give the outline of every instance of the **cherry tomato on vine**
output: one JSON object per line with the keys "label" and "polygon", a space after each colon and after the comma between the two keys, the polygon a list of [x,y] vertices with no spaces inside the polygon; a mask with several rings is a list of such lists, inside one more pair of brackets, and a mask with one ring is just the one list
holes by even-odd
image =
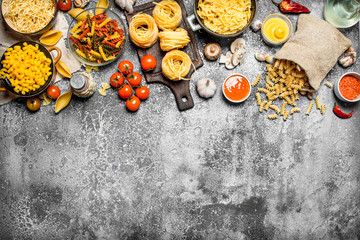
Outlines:
{"label": "cherry tomato on vine", "polygon": [[131,96],[131,97],[127,99],[126,104],[127,109],[131,111],[137,111],[140,106],[140,100],[139,98],[135,96]]}
{"label": "cherry tomato on vine", "polygon": [[146,71],[150,71],[154,70],[157,64],[155,57],[151,55],[146,55],[142,58],[141,63],[141,65],[144,70]]}
{"label": "cherry tomato on vine", "polygon": [[129,98],[132,94],[132,90],[130,86],[127,84],[122,85],[119,89],[118,92],[118,93],[121,98],[125,99]]}
{"label": "cherry tomato on vine", "polygon": [[120,62],[118,66],[118,70],[124,75],[126,76],[126,75],[130,74],[133,70],[133,65],[130,61],[124,60]]}
{"label": "cherry tomato on vine", "polygon": [[149,89],[145,86],[141,86],[137,88],[136,87],[135,94],[139,99],[144,100],[148,98],[149,94]]}
{"label": "cherry tomato on vine", "polygon": [[119,86],[123,85],[125,79],[124,78],[122,74],[118,72],[117,72],[113,74],[112,75],[110,79],[110,82],[111,86],[115,87],[116,88],[121,87]]}
{"label": "cherry tomato on vine", "polygon": [[132,72],[131,74],[127,76],[127,80],[128,82],[132,87],[139,86],[141,83],[142,78],[140,74],[136,72]]}
{"label": "cherry tomato on vine", "polygon": [[32,111],[37,111],[40,107],[40,103],[41,105],[40,99],[37,97],[33,97],[28,99],[27,98],[26,104],[29,110]]}
{"label": "cherry tomato on vine", "polygon": [[71,8],[72,4],[72,1],[70,0],[58,0],[58,4],[57,5],[59,9],[63,11],[67,11]]}
{"label": "cherry tomato on vine", "polygon": [[60,87],[54,86],[56,85],[52,85],[48,87],[47,90],[47,95],[53,99],[57,99],[60,96],[61,92],[59,88]]}

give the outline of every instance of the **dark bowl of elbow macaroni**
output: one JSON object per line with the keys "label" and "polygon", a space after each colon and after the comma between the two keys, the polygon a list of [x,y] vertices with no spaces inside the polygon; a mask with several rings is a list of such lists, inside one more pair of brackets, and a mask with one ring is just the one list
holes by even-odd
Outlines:
{"label": "dark bowl of elbow macaroni", "polygon": [[[38,95],[45,91],[53,79],[55,69],[55,65],[61,57],[61,50],[55,46],[49,47],[45,47],[37,42],[29,41],[24,41],[13,44],[11,47],[7,48],[0,60],[0,81],[2,81],[5,88],[0,88],[0,91],[8,91],[20,97],[30,97]],[[53,59],[50,53],[53,49],[57,51],[57,57]]]}

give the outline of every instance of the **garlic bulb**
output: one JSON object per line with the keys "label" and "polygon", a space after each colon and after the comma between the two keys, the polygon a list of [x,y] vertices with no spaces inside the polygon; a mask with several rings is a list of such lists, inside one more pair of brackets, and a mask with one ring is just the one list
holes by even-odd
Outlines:
{"label": "garlic bulb", "polygon": [[217,88],[215,83],[214,80],[213,80],[209,78],[204,78],[200,80],[196,83],[197,89],[199,95],[204,98],[208,98],[212,97],[215,93]]}

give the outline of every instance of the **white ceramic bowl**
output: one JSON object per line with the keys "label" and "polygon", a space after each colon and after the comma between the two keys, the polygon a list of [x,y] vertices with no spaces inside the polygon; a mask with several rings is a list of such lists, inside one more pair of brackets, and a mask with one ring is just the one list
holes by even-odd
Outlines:
{"label": "white ceramic bowl", "polygon": [[360,74],[355,72],[350,72],[341,76],[337,81],[334,86],[334,92],[337,97],[342,101],[352,103],[356,102],[360,100],[360,94],[357,98],[353,100],[346,99],[341,93],[339,89],[339,85],[342,78],[349,75],[355,77],[360,83]]}
{"label": "white ceramic bowl", "polygon": [[[241,74],[233,74],[229,76],[224,80],[224,82],[222,84],[222,91],[225,98],[229,101],[233,103],[240,103],[245,101],[250,95],[252,88],[251,84],[247,77]],[[234,76],[240,76],[244,78],[242,79],[245,79],[249,85],[249,91],[247,95],[243,98],[239,100],[233,100],[228,97],[225,93],[224,86],[225,86],[225,82],[231,77],[233,77]]]}
{"label": "white ceramic bowl", "polygon": [[[277,13],[276,13],[268,15],[268,16],[263,20],[261,29],[261,33],[264,40],[267,44],[275,46],[281,45],[287,41],[290,37],[292,35],[293,29],[291,21],[285,15]],[[271,40],[267,38],[264,32],[264,27],[266,22],[272,18],[279,18],[285,21],[288,26],[289,31],[288,36],[281,41],[280,42],[276,42]]]}

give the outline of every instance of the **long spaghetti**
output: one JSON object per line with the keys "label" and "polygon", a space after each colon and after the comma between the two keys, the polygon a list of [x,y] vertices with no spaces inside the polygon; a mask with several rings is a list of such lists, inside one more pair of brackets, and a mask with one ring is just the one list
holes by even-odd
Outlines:
{"label": "long spaghetti", "polygon": [[181,28],[179,28],[174,31],[172,30],[165,30],[159,33],[160,42],[160,46],[163,51],[168,51],[185,47],[190,41],[187,31]]}
{"label": "long spaghetti", "polygon": [[129,26],[129,30],[130,38],[133,43],[139,47],[144,48],[148,48],[150,47],[157,41],[158,37],[158,29],[155,22],[154,18],[147,14],[141,13],[134,16],[133,16],[130,22]]}
{"label": "long spaghetti", "polygon": [[4,16],[5,21],[13,28],[18,31],[24,33],[34,33],[40,30],[46,26],[51,20],[54,15],[55,11],[55,0],[9,0],[3,2]]}
{"label": "long spaghetti", "polygon": [[169,79],[175,81],[184,80],[188,80],[190,79],[185,79],[185,76],[189,73],[190,69],[192,63],[190,58],[187,54],[182,51],[178,50],[172,50],[165,55],[162,61],[162,72],[165,77]]}
{"label": "long spaghetti", "polygon": [[153,15],[157,25],[158,25],[159,29],[163,30],[168,29],[176,29],[179,25],[182,18],[182,12],[180,7],[178,3],[174,1],[170,0],[164,0],[158,3],[157,3],[153,11]]}

